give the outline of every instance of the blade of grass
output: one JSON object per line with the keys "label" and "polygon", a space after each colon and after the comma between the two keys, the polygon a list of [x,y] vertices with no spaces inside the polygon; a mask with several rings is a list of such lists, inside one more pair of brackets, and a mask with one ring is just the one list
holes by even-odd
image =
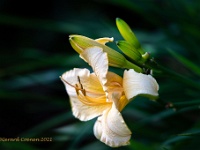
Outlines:
{"label": "blade of grass", "polygon": [[24,150],[41,150],[41,149],[37,147],[37,148],[32,146],[32,145],[29,144],[24,142],[3,142],[2,144],[1,142],[3,149],[7,150],[5,149],[10,150],[19,150],[17,149]]}
{"label": "blade of grass", "polygon": [[193,105],[197,105],[200,106],[200,100],[189,100],[191,101],[178,102],[174,102],[173,105],[175,107],[181,107]]}
{"label": "blade of grass", "polygon": [[146,145],[137,141],[133,140],[130,141],[131,143],[129,146],[130,149],[135,150],[155,150],[155,146],[151,145]]}
{"label": "blade of grass", "polygon": [[200,76],[200,67],[188,59],[186,57],[182,56],[174,51],[170,50],[168,50],[171,55],[181,63],[187,68],[197,75]]}
{"label": "blade of grass", "polygon": [[72,116],[71,112],[66,113],[60,114],[56,116],[51,118],[52,119],[47,120],[36,126],[25,132],[20,135],[20,137],[34,137],[42,133],[42,132],[47,130],[53,127],[55,127],[55,126],[67,121],[68,120],[72,118]]}
{"label": "blade of grass", "polygon": [[12,25],[24,28],[28,28],[43,29],[58,32],[65,33],[69,33],[73,31],[77,31],[76,32],[81,30],[79,25],[63,22],[61,22],[49,20],[33,19],[32,17],[31,19],[8,15],[0,14],[0,24],[11,25]]}

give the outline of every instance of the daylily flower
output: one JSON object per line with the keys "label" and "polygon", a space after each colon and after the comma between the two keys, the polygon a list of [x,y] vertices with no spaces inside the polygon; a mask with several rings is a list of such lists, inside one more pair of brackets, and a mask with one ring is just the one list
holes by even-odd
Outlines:
{"label": "daylily flower", "polygon": [[136,72],[132,69],[124,72],[124,79],[118,75],[112,72],[108,71],[108,57],[101,47],[93,46],[87,48],[80,53],[80,57],[84,59],[92,68],[94,72],[90,73],[89,69],[83,69],[75,68],[72,70],[66,72],[61,76],[61,80],[62,80],[66,88],[66,90],[70,98],[70,102],[72,107],[72,111],[74,116],[82,121],[86,121],[98,117],[93,129],[95,137],[104,143],[112,147],[116,147],[123,146],[128,144],[131,137],[131,132],[127,126],[122,116],[121,112],[124,108],[132,99],[138,95],[144,95],[151,96],[151,98],[156,98],[158,95],[158,85],[155,79],[151,76]]}

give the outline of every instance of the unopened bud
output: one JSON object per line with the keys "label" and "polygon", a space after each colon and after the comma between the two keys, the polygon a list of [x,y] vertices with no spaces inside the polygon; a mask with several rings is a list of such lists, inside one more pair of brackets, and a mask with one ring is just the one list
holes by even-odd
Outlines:
{"label": "unopened bud", "polygon": [[118,40],[117,45],[119,48],[126,56],[135,61],[139,61],[140,60],[142,56],[138,50],[136,49],[135,48],[135,47],[131,45],[131,44],[126,41],[119,41]]}
{"label": "unopened bud", "polygon": [[135,35],[132,31],[128,24],[123,20],[119,18],[116,19],[116,24],[119,31],[122,36],[125,40],[131,44],[137,49],[139,49],[141,46],[138,40]]}

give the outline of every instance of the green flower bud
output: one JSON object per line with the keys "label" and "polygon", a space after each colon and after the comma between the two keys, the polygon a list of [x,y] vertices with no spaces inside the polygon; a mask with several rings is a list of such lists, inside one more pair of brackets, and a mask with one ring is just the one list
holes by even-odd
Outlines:
{"label": "green flower bud", "polygon": [[131,44],[137,49],[139,49],[141,46],[138,40],[135,35],[132,31],[128,24],[123,20],[119,18],[116,19],[116,24],[119,31],[123,38]]}
{"label": "green flower bud", "polygon": [[136,47],[134,47],[129,43],[126,41],[119,41],[118,40],[117,45],[122,52],[128,57],[133,60],[137,62],[138,61],[142,58],[142,56],[137,49],[134,48]]}

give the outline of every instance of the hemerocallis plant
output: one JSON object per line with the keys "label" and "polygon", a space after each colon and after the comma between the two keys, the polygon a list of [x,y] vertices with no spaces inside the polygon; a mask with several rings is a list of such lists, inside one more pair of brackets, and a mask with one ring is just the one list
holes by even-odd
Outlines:
{"label": "hemerocallis plant", "polygon": [[111,57],[108,55],[112,55],[112,50],[108,49],[101,45],[99,46],[96,41],[91,41],[96,44],[92,45],[90,42],[91,38],[89,41],[84,41],[87,43],[82,43],[82,45],[90,43],[91,45],[87,46],[81,46],[80,47],[81,43],[77,44],[74,40],[73,47],[79,51],[80,57],[86,61],[92,68],[94,72],[91,72],[87,69],[74,68],[74,69],[66,72],[60,77],[63,82],[70,99],[72,110],[74,116],[82,121],[86,121],[98,117],[93,129],[95,137],[102,142],[111,147],[116,147],[128,145],[131,137],[131,132],[124,120],[122,116],[121,112],[129,102],[139,95],[146,96],[152,99],[156,99],[158,96],[158,91],[159,87],[156,81],[152,76],[137,72],[133,69],[125,70],[123,77],[120,76],[113,72],[109,72],[109,62]]}

